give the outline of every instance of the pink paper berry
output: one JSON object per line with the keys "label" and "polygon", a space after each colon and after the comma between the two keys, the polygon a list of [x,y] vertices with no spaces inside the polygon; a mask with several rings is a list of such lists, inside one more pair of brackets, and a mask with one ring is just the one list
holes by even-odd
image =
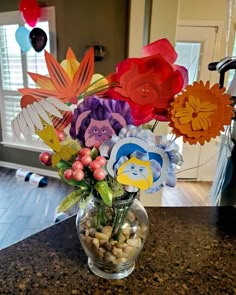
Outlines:
{"label": "pink paper berry", "polygon": [[101,168],[99,168],[95,170],[93,174],[94,178],[97,180],[103,180],[106,176],[106,172]]}
{"label": "pink paper berry", "polygon": [[97,156],[95,160],[99,162],[101,167],[105,165],[106,163],[106,159],[102,156],[98,156],[98,158]]}
{"label": "pink paper berry", "polygon": [[75,161],[72,165],[72,170],[74,170],[74,171],[78,169],[82,170],[84,168],[83,164],[79,161]]}
{"label": "pink paper berry", "polygon": [[84,174],[83,170],[79,169],[78,169],[74,171],[73,172],[73,176],[74,180],[79,181],[83,180],[84,178]]}
{"label": "pink paper berry", "polygon": [[79,151],[79,155],[82,156],[86,155],[90,155],[91,151],[91,149],[87,148],[83,148]]}
{"label": "pink paper berry", "polygon": [[99,161],[93,160],[95,161],[92,161],[89,165],[90,169],[93,171],[94,171],[102,166],[100,165]]}
{"label": "pink paper berry", "polygon": [[66,170],[65,170],[64,174],[64,178],[67,180],[69,180],[73,178],[73,170],[72,169],[68,169]]}
{"label": "pink paper berry", "polygon": [[88,166],[92,161],[92,160],[91,156],[87,155],[85,155],[81,158],[81,162],[84,166]]}

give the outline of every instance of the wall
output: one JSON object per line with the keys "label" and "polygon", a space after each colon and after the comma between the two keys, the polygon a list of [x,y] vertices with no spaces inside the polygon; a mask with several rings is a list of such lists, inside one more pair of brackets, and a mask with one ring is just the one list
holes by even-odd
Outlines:
{"label": "wall", "polygon": [[193,0],[178,0],[180,1],[179,14],[179,19],[182,20],[225,20],[225,15],[227,7],[227,0],[197,0],[199,1]]}
{"label": "wall", "polygon": [[[175,37],[178,18],[179,0],[153,0],[152,4],[152,8],[150,28],[150,42],[163,38],[167,38],[174,47],[175,43]],[[161,134],[168,134],[168,123],[160,122],[156,129],[156,133],[160,135]]]}
{"label": "wall", "polygon": [[152,9],[151,19],[150,34],[150,40],[151,42],[161,38],[167,38],[173,45],[175,42],[175,37],[178,14],[178,12],[179,0],[153,0]]}
{"label": "wall", "polygon": [[[96,64],[96,71],[105,74],[114,71],[116,63],[126,57],[127,51],[128,14],[129,8],[129,2],[126,0],[50,0],[39,1],[37,2],[42,6],[55,6],[56,14],[57,48],[58,61],[64,59],[68,46],[72,47],[79,59],[82,57],[86,46],[95,42],[99,42],[105,46],[107,51],[104,60]],[[42,167],[38,160],[38,153],[5,147],[0,144],[0,161],[11,162],[31,166]],[[0,1],[0,12],[18,10],[19,0],[9,0],[7,1]]]}
{"label": "wall", "polygon": [[170,42],[174,45],[175,41],[175,36],[176,28],[178,17],[178,12],[179,0],[130,0],[130,20],[129,33],[128,56],[134,56],[139,57],[141,52],[141,48],[148,43],[157,40],[161,38],[168,38]]}
{"label": "wall", "polygon": [[146,1],[144,0],[139,0],[139,2],[136,1],[138,0],[130,0],[130,6],[129,27],[129,33],[128,52],[128,56],[131,57],[139,57],[141,53],[142,46],[144,45],[144,38],[145,16],[145,9]]}

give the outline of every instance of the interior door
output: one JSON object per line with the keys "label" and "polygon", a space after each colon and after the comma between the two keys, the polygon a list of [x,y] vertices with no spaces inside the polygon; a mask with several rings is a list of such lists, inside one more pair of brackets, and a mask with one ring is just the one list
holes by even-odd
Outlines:
{"label": "interior door", "polygon": [[[208,71],[208,64],[213,60],[217,31],[215,27],[208,27],[182,26],[178,26],[176,36],[176,50],[178,54],[177,64],[185,66],[189,72],[189,84],[192,84],[196,80],[201,80],[205,81],[210,80],[211,84],[218,82],[212,74],[212,72]],[[178,178],[191,179],[199,179],[199,168],[192,168],[197,167],[202,164],[201,159],[207,160],[204,155],[203,148],[198,144],[194,146],[183,142],[180,138],[176,142],[180,145],[184,160],[184,163],[177,174]],[[213,161],[208,169],[209,177],[207,178],[213,179],[215,171],[215,165]],[[208,143],[209,153],[209,160],[214,151],[216,150],[215,143]]]}

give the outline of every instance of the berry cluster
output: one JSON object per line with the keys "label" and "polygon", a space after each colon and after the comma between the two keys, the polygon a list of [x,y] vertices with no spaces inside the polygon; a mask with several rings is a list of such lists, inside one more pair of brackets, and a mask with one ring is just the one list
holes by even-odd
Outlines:
{"label": "berry cluster", "polygon": [[79,152],[76,158],[74,163],[72,165],[71,169],[69,169],[65,170],[64,175],[65,179],[68,180],[75,179],[73,180],[79,181],[83,180],[85,176],[84,170],[87,166],[93,173],[93,177],[97,180],[102,180],[106,177],[106,173],[104,169],[102,167],[106,165],[106,160],[103,156],[98,156],[93,160],[91,156],[91,149],[87,148],[82,148]]}

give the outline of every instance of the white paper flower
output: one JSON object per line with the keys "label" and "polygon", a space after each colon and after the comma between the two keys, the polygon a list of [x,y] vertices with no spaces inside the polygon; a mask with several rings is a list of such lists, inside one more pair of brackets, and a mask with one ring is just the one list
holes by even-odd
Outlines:
{"label": "white paper flower", "polygon": [[[26,139],[31,139],[32,134],[35,134],[35,129],[43,130],[44,126],[43,127],[42,118],[48,125],[53,125],[52,116],[63,120],[63,116],[61,111],[65,111],[70,112],[71,110],[68,106],[61,102],[57,99],[52,97],[39,101],[38,101],[31,96],[30,102],[21,102],[22,110],[17,116],[11,123],[14,136],[20,138],[21,132]],[[23,101],[24,97],[23,95],[22,99]]]}

